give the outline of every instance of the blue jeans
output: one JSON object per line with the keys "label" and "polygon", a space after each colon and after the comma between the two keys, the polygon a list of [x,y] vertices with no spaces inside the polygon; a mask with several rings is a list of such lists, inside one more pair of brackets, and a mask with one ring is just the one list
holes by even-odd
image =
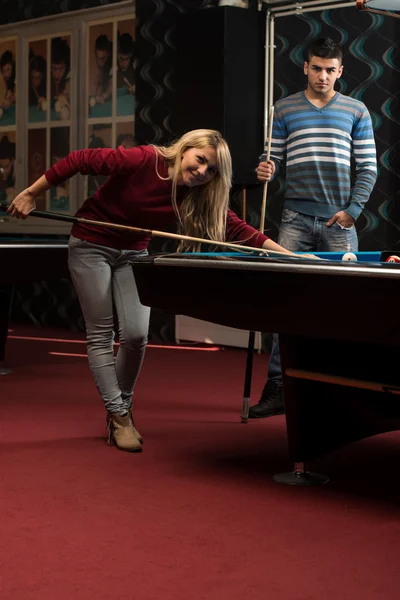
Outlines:
{"label": "blue jeans", "polygon": [[[147,251],[120,250],[93,244],[70,236],[68,264],[74,286],[80,303],[86,326],[87,348],[90,368],[97,388],[107,410],[116,414],[122,414],[131,408],[133,391],[142,363],[147,341],[150,313],[150,308],[141,305],[132,269],[130,263],[139,255],[146,255]],[[118,320],[119,348],[114,360],[114,309]]]}
{"label": "blue jeans", "polygon": [[[342,227],[336,223],[329,227],[326,226],[327,220],[298,213],[292,210],[284,209],[282,213],[281,226],[279,236],[278,243],[287,249],[293,252],[354,252],[358,251],[358,240],[355,225],[348,229]],[[282,375],[280,359],[278,335],[274,333],[268,371],[268,381],[274,380],[281,383]]]}

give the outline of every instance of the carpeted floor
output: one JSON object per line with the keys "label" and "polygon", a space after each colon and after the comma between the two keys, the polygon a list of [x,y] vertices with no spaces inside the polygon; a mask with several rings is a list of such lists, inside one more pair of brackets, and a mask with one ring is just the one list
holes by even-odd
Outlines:
{"label": "carpeted floor", "polygon": [[[106,446],[103,439],[104,415],[87,367],[84,344],[21,339],[17,336],[65,337],[65,332],[12,331],[6,363],[14,372],[0,378],[1,467],[0,534],[1,561],[1,600],[107,600],[111,599],[172,600],[397,600],[399,594],[400,494],[398,480],[400,433],[385,434],[353,445],[312,464],[314,470],[328,474],[332,479],[325,487],[300,489],[278,485],[272,481],[272,474],[292,469],[287,455],[284,416],[243,424],[239,423],[246,351],[229,349],[210,352],[149,348],[137,389],[136,423],[144,438],[144,453],[131,455]],[[256,401],[266,376],[267,358],[255,356],[253,397]]]}

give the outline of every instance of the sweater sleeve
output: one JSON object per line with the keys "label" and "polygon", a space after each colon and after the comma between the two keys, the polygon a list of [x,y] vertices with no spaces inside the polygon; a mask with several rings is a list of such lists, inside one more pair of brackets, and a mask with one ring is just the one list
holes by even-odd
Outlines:
{"label": "sweater sleeve", "polygon": [[365,106],[364,110],[354,129],[352,137],[352,152],[355,160],[356,172],[355,182],[352,191],[350,204],[344,210],[356,220],[359,216],[364,208],[374,187],[377,177],[377,167],[376,152],[373,128],[370,115]]}
{"label": "sweater sleeve", "polygon": [[262,248],[263,243],[269,238],[251,226],[237,216],[232,210],[228,209],[226,231],[226,235],[227,241],[234,241],[239,242],[243,245],[250,246],[256,248]]}
{"label": "sweater sleeve", "polygon": [[123,175],[131,175],[140,168],[144,161],[144,150],[141,146],[125,149],[121,146],[116,149],[101,148],[95,149],[88,149],[73,151],[44,173],[48,182],[53,186],[58,185],[62,183],[78,173],[85,175],[103,175],[108,176],[120,174]]}
{"label": "sweater sleeve", "polygon": [[[285,159],[287,139],[288,135],[286,124],[282,113],[279,109],[279,103],[274,112],[271,141],[270,158],[275,164],[275,171],[271,179],[271,180],[275,179],[281,170]],[[265,147],[264,152],[260,158],[260,162],[266,161],[268,144],[268,138],[265,143]]]}

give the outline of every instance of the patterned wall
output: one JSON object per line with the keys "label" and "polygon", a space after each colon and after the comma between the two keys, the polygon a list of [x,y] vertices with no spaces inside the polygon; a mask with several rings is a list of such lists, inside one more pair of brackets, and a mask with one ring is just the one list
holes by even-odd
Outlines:
{"label": "patterned wall", "polygon": [[182,0],[137,0],[136,7],[137,27],[136,31],[138,68],[137,98],[138,108],[136,115],[136,136],[138,143],[144,144],[149,143],[160,144],[167,143],[174,135],[171,122],[175,98],[176,36],[176,24],[181,14],[209,8],[212,3],[208,0],[193,0],[189,2]]}

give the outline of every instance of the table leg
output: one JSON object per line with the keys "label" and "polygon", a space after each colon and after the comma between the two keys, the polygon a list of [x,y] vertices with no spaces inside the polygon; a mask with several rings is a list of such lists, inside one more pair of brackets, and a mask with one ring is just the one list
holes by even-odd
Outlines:
{"label": "table leg", "polygon": [[11,371],[1,366],[1,362],[5,360],[6,348],[8,334],[9,316],[11,308],[13,292],[13,286],[3,285],[5,286],[0,286],[0,375],[6,375],[12,372]]}
{"label": "table leg", "polygon": [[250,330],[249,335],[247,354],[245,377],[244,388],[241,422],[246,424],[248,421],[250,402],[251,388],[252,376],[253,362],[255,339],[255,332]]}
{"label": "table leg", "polygon": [[303,406],[307,401],[307,397],[303,397],[294,380],[286,377],[286,370],[297,365],[298,357],[302,355],[302,340],[290,335],[279,335],[279,341],[284,391],[286,423],[289,447],[289,451],[294,460],[294,469],[290,472],[277,474],[273,477],[274,481],[288,485],[307,486],[311,486],[320,485],[328,482],[330,478],[325,475],[308,471],[305,462],[295,457],[302,453],[302,432],[301,425],[304,419],[304,413]]}

